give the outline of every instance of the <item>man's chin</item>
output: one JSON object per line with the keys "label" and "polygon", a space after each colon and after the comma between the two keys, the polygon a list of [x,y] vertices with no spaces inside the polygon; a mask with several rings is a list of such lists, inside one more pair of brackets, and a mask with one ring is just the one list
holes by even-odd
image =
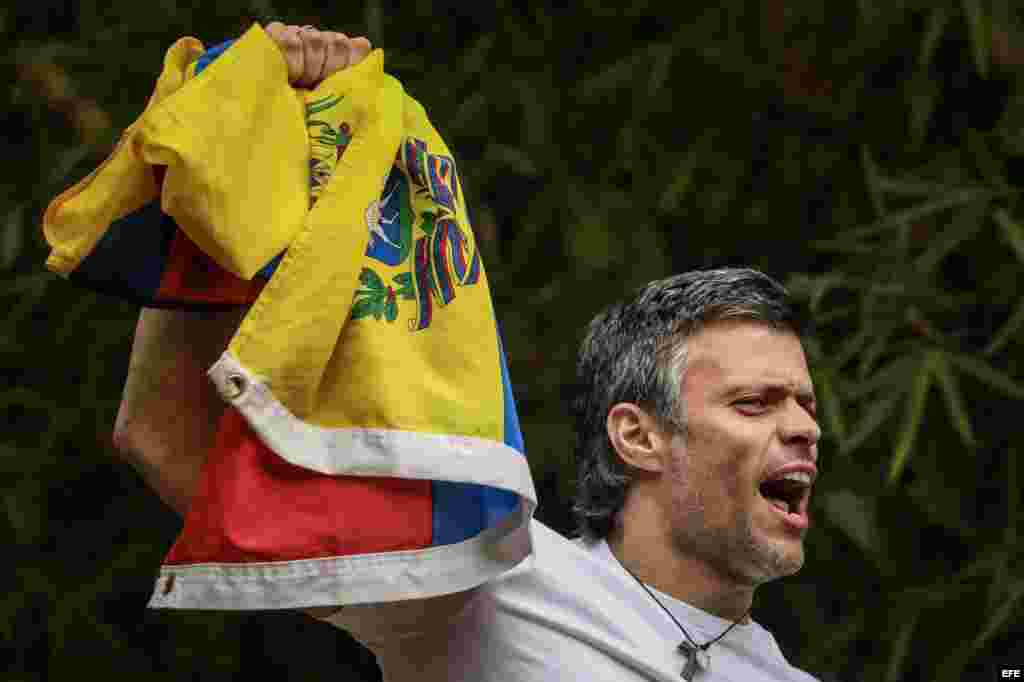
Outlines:
{"label": "man's chin", "polygon": [[757,555],[755,562],[761,577],[760,582],[765,582],[795,574],[802,568],[805,558],[802,535],[789,534],[782,536],[775,534],[764,534],[755,540],[755,551]]}

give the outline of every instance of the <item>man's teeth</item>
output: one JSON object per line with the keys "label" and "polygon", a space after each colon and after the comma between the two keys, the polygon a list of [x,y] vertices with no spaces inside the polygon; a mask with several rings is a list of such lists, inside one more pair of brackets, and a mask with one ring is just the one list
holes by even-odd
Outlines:
{"label": "man's teeth", "polygon": [[780,478],[784,480],[788,480],[810,485],[811,481],[811,475],[807,472],[790,472],[782,475]]}

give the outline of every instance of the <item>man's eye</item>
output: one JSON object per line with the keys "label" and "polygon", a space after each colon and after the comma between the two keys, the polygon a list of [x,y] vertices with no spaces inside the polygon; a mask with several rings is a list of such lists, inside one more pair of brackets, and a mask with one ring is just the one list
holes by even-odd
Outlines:
{"label": "man's eye", "polygon": [[757,397],[752,397],[739,400],[733,403],[739,407],[744,411],[750,412],[753,411],[759,411],[764,409],[768,406],[766,402],[763,398]]}

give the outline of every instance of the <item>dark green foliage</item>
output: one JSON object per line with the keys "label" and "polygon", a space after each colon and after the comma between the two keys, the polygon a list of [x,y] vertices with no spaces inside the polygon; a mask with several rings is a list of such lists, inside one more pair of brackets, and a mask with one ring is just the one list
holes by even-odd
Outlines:
{"label": "dark green foliage", "polygon": [[[422,102],[456,156],[485,258],[542,506],[538,516],[563,531],[571,530],[572,436],[563,402],[581,329],[598,308],[649,280],[694,267],[746,263],[781,278],[814,311],[819,333],[808,343],[825,429],[806,567],[798,576],[761,588],[754,616],[773,630],[789,658],[827,680],[985,680],[1003,655],[1022,665],[1024,575],[1018,421],[1024,395],[1024,214],[1018,200],[1024,176],[1024,32],[1013,4],[988,2],[823,3],[806,0],[714,3],[578,2],[563,6],[369,1],[355,10],[314,11],[314,3],[143,3],[108,3],[25,3],[0,9],[0,33],[9,47],[0,61],[9,88],[0,94],[4,183],[0,183],[0,303],[7,312],[0,330],[0,541],[8,550],[5,599],[0,602],[0,663],[19,680],[74,679],[85,670],[108,679],[175,679],[269,672],[285,679],[376,679],[372,657],[342,633],[289,614],[146,613],[151,579],[179,524],[111,454],[109,440],[130,346],[135,308],[77,290],[41,269],[46,250],[37,226],[48,199],[93,168],[145,104],[166,47],[186,33],[216,44],[264,16],[367,35],[385,51],[387,68]],[[403,297],[412,282],[367,278],[362,303],[366,315],[389,319],[389,291]]]}

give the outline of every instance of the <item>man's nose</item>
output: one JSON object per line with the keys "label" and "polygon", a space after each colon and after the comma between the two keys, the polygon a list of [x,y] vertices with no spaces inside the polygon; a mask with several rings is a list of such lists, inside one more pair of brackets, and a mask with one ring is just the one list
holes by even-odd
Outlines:
{"label": "man's nose", "polygon": [[789,400],[780,425],[780,433],[783,441],[787,443],[802,442],[809,446],[815,446],[821,435],[821,430],[815,418],[804,407],[794,400]]}

